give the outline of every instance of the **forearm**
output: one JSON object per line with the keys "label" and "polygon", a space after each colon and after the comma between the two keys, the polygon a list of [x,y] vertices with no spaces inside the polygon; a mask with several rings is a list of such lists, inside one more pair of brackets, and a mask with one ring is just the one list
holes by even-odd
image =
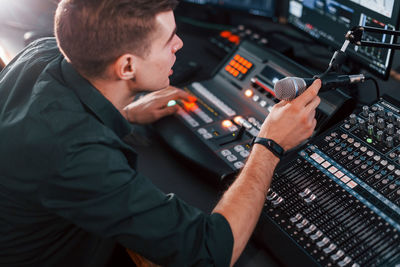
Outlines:
{"label": "forearm", "polygon": [[221,214],[227,219],[231,227],[234,239],[234,243],[231,264],[234,264],[244,249],[253,231],[258,220],[265,201],[266,195],[271,182],[274,170],[279,161],[268,149],[260,145],[255,145],[251,154],[247,162],[240,175],[227,191],[222,198],[213,211]]}

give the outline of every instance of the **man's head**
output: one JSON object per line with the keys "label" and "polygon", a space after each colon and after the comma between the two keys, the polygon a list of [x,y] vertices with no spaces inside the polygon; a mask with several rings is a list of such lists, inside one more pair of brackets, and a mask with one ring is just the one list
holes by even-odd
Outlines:
{"label": "man's head", "polygon": [[[55,18],[55,32],[59,47],[64,55],[78,71],[86,77],[95,78],[104,77],[110,65],[117,63],[119,68],[112,71],[118,78],[140,82],[145,82],[143,86],[165,87],[165,79],[168,83],[168,75],[175,60],[175,52],[181,48],[182,44],[181,40],[175,35],[176,27],[172,11],[177,4],[177,0],[62,0],[58,7]],[[164,69],[150,69],[155,64]],[[157,80],[153,84],[149,84],[148,78]],[[167,75],[162,81],[161,74]],[[148,68],[146,74],[144,67]],[[147,88],[151,90],[160,88]],[[150,62],[151,65],[143,66]],[[164,84],[157,85],[156,82]]]}

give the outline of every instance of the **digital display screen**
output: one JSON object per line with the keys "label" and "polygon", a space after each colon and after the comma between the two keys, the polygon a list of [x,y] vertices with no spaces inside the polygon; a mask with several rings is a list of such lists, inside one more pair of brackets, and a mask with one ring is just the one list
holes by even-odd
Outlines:
{"label": "digital display screen", "polygon": [[203,4],[201,5],[207,4],[217,6],[224,8],[233,9],[244,11],[251,14],[267,17],[273,17],[275,14],[275,0],[184,0],[184,2],[188,2],[198,4]]}
{"label": "digital display screen", "polygon": [[[335,49],[339,49],[345,41],[344,37],[348,30],[355,26],[367,26],[391,30],[395,30],[398,25],[400,6],[400,1],[390,0],[289,0],[289,6],[288,19],[291,24],[315,38],[327,44]],[[364,67],[384,79],[388,78],[390,70],[393,51],[389,49],[349,45],[345,53],[350,56],[354,61],[358,62]],[[364,33],[363,38],[364,41],[370,41],[388,43],[394,43],[395,39],[393,36],[370,33]]]}

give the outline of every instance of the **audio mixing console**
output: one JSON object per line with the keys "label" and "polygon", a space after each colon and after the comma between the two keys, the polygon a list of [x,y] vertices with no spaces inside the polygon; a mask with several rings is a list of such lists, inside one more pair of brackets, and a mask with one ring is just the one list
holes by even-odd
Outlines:
{"label": "audio mixing console", "polygon": [[275,174],[256,233],[258,240],[277,253],[287,264],[297,266],[400,266],[400,105],[392,99],[385,98],[371,106],[364,106],[360,112],[352,114],[346,119],[320,136],[311,140],[293,156],[285,161]]}
{"label": "audio mixing console", "polygon": [[[232,54],[227,57],[212,79],[190,84],[184,88],[198,98],[197,103],[181,103],[178,116],[166,118],[158,122],[155,127],[168,144],[187,158],[218,175],[221,179],[236,174],[238,170],[242,168],[249,153],[251,139],[258,135],[260,127],[272,108],[278,101],[274,96],[274,86],[275,82],[287,76],[312,77],[313,75],[304,68],[279,53],[254,44],[245,40]],[[334,120],[339,120],[350,113],[353,109],[354,102],[344,95],[333,90],[321,94],[321,103],[317,110],[317,131],[324,129]]]}

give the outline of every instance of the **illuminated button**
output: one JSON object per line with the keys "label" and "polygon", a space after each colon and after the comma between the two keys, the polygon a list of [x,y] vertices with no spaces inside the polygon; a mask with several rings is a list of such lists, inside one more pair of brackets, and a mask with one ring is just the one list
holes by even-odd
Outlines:
{"label": "illuminated button", "polygon": [[240,58],[241,60],[241,56],[237,54],[234,56],[234,59],[238,61]]}
{"label": "illuminated button", "polygon": [[254,94],[253,90],[249,89],[247,89],[244,94],[245,94],[246,97],[250,97],[249,98],[253,96]]}
{"label": "illuminated button", "polygon": [[[234,65],[238,63],[234,60],[231,60],[229,64],[232,66],[236,66]],[[228,66],[229,66],[229,65],[228,64]]]}
{"label": "illuminated button", "polygon": [[239,125],[242,125],[245,120],[242,116],[237,116],[234,118],[234,122]]}
{"label": "illuminated button", "polygon": [[229,37],[228,40],[233,43],[238,44],[240,43],[240,37],[236,35],[233,35]]}
{"label": "illuminated button", "polygon": [[234,77],[237,77],[239,75],[239,71],[236,70],[232,73]]}
{"label": "illuminated button", "polygon": [[318,156],[318,157],[314,159],[316,162],[320,164],[325,161],[323,158]]}
{"label": "illuminated button", "polygon": [[169,107],[174,106],[178,103],[174,100],[170,100],[167,105]]}
{"label": "illuminated button", "polygon": [[243,69],[242,73],[245,74],[248,72],[248,69],[244,68]]}
{"label": "illuminated button", "polygon": [[348,183],[351,179],[347,176],[345,176],[341,178],[341,181],[344,183]]}
{"label": "illuminated button", "polygon": [[228,128],[232,126],[233,126],[233,125],[232,121],[228,120],[224,120],[222,123],[222,126],[226,128]]}
{"label": "illuminated button", "polygon": [[220,36],[224,38],[228,38],[233,34],[229,31],[222,31],[221,33],[220,31]]}
{"label": "illuminated button", "polygon": [[239,63],[243,63],[245,59],[241,57],[237,60]]}
{"label": "illuminated button", "polygon": [[357,182],[351,181],[347,183],[347,187],[348,186],[353,189],[354,188],[359,184],[355,183]]}
{"label": "illuminated button", "polygon": [[340,179],[340,178],[344,176],[344,174],[340,171],[339,171],[335,173],[335,176]]}
{"label": "illuminated button", "polygon": [[249,62],[246,62],[248,63],[244,66],[247,67],[249,70],[253,65],[253,64]]}
{"label": "illuminated button", "polygon": [[335,167],[333,166],[329,168],[328,171],[333,174],[337,171],[339,170]]}
{"label": "illuminated button", "polygon": [[331,166],[331,165],[332,164],[327,161],[326,161],[321,165],[325,168],[327,168]]}

